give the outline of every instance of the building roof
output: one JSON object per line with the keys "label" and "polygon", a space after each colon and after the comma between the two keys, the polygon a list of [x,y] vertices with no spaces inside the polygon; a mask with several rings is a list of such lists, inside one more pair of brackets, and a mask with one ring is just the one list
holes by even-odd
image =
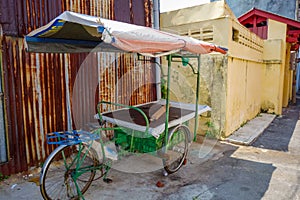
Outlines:
{"label": "building roof", "polygon": [[256,8],[255,7],[238,18],[239,22],[249,28],[249,27],[253,28],[252,31],[256,33],[257,27],[260,27],[266,25],[267,27],[266,21],[267,19],[271,19],[279,22],[287,24],[287,42],[295,44],[299,44],[300,42],[300,22],[272,13],[262,10]]}

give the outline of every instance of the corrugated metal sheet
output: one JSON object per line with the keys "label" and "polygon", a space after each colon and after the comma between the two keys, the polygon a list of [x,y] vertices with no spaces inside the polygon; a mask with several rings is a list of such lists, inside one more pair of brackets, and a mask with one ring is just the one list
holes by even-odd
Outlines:
{"label": "corrugated metal sheet", "polygon": [[22,36],[39,27],[44,25],[61,13],[66,10],[87,14],[120,21],[142,25],[151,26],[151,21],[152,5],[151,0],[126,0],[128,1],[120,0],[1,0],[0,13],[0,22],[3,26],[3,31],[4,35],[15,36]]}
{"label": "corrugated metal sheet", "polygon": [[[19,56],[19,50],[17,41],[7,42],[5,38],[2,41],[2,47],[4,51],[2,57],[4,81],[4,87],[5,101],[10,103],[6,105],[7,109],[6,115],[9,120],[7,129],[8,133],[15,133],[13,134],[8,134],[9,150],[9,158],[12,160],[9,162],[15,166],[7,166],[7,169],[13,172],[22,171],[28,168],[20,163],[27,163],[26,161],[25,146],[22,140],[25,136],[24,135],[24,124],[20,121],[22,121],[22,110],[21,106],[22,104],[20,87],[21,75],[20,68],[14,68],[16,56]],[[15,42],[15,46],[11,43]],[[12,51],[14,47],[14,54]],[[7,50],[11,48],[11,51]]]}
{"label": "corrugated metal sheet", "polygon": [[[70,65],[73,68],[70,80],[72,84],[71,99],[72,97],[72,111],[74,128],[88,128],[87,126],[91,123],[95,123],[94,116],[96,112],[97,103],[102,100],[129,105],[133,105],[150,101],[156,99],[156,94],[152,92],[155,87],[154,83],[155,81],[153,68],[149,62],[138,61],[137,56],[112,53],[91,53],[88,55],[81,54],[81,56],[71,55],[70,58]],[[103,111],[114,109],[115,107],[106,106]]]}
{"label": "corrugated metal sheet", "polygon": [[66,4],[64,0],[1,0],[0,14],[0,23],[3,24],[3,30],[5,35],[16,36],[22,36],[31,31],[43,25],[44,25],[59,14],[66,9]]}
{"label": "corrugated metal sheet", "polygon": [[67,123],[67,111],[66,104],[63,100],[66,95],[66,90],[64,66],[65,58],[62,54],[31,54],[24,52],[23,39],[10,37],[7,36],[2,38],[3,58],[4,90],[6,106],[8,139],[9,154],[10,162],[9,160],[11,173],[27,170],[27,166],[35,166],[45,158],[53,148],[45,143],[45,133],[60,130],[66,130],[68,126]]}
{"label": "corrugated metal sheet", "polygon": [[136,24],[139,25],[151,26],[152,16],[151,18],[152,9],[153,5],[151,0],[130,0],[126,1],[122,0],[114,0],[114,10],[119,11],[114,13],[114,19],[119,21]]}
{"label": "corrugated metal sheet", "polygon": [[[0,14],[0,22],[3,26],[4,34],[12,36],[22,36],[35,29],[46,24],[47,23],[58,15],[65,10],[70,10],[76,12],[93,15],[99,16],[107,18],[113,18],[113,13],[111,7],[113,0],[104,0],[100,1],[84,0],[86,1],[78,0],[1,0]],[[17,20],[10,20],[15,19]]]}
{"label": "corrugated metal sheet", "polygon": [[[130,55],[98,53],[88,54],[37,54],[25,52],[22,36],[35,29],[45,24],[64,10],[68,10],[113,19],[128,19],[127,16],[121,15],[122,11],[117,9],[119,5],[124,5],[123,1],[118,0],[0,0],[0,23],[4,37],[0,37],[2,60],[0,66],[3,71],[3,84],[6,109],[5,113],[7,124],[8,154],[9,162],[0,164],[0,172],[4,174],[12,174],[27,170],[32,166],[38,166],[49,154],[55,147],[45,143],[45,133],[81,127],[92,122],[95,111],[95,104],[101,99],[123,103],[136,104],[156,99],[154,81],[154,71],[147,62],[137,61],[137,57]],[[132,0],[126,5],[129,7],[129,22],[144,25],[151,26],[151,0]],[[75,82],[77,85],[76,90],[80,92],[80,99],[73,98]],[[120,77],[124,77],[122,83],[117,84]],[[130,76],[124,75],[129,71],[133,72]],[[93,80],[97,80],[96,87]]]}

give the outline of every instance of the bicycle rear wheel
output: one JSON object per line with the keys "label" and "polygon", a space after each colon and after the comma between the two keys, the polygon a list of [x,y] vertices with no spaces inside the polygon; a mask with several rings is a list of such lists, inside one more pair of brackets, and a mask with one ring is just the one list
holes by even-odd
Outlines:
{"label": "bicycle rear wheel", "polygon": [[95,176],[96,171],[96,167],[98,164],[97,154],[94,149],[83,144],[78,144],[71,146],[61,146],[56,149],[49,157],[45,163],[41,175],[41,183],[40,187],[41,193],[44,199],[80,199],[80,196],[85,193],[93,180]]}

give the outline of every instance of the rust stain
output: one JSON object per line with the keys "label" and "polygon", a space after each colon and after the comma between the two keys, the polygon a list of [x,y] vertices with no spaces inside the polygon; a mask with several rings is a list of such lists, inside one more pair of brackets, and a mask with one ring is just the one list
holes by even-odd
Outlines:
{"label": "rust stain", "polygon": [[[24,51],[23,36],[35,29],[47,23],[59,14],[65,10],[98,16],[110,19],[115,19],[130,10],[128,16],[121,17],[134,23],[138,22],[141,25],[151,26],[151,0],[144,0],[142,4],[135,4],[136,0],[131,0],[131,7],[122,0],[25,0],[21,1],[13,0],[3,0],[0,12],[4,15],[0,16],[0,23],[3,29],[3,37],[0,37],[2,60],[4,90],[8,138],[9,162],[0,164],[0,172],[7,175],[25,171],[32,166],[39,166],[53,150],[55,146],[46,144],[45,134],[49,132],[67,130],[72,124],[75,129],[72,117],[68,115],[68,108],[73,104],[72,97],[74,82],[81,65],[86,58],[87,54],[40,54],[28,53]],[[128,55],[112,53],[94,53],[88,63],[92,67],[84,70],[86,75],[79,83],[82,93],[82,97],[90,97],[80,99],[81,106],[77,108],[79,113],[84,113],[79,118],[80,123],[85,124],[93,120],[91,116],[96,112],[96,102],[103,100],[128,104],[128,98],[131,105],[155,100],[155,87],[147,83],[155,77],[153,69],[149,63],[138,61],[134,55]],[[92,80],[96,75],[99,81],[95,94],[88,88],[93,84]],[[120,2],[122,6],[126,5],[125,12],[115,8]],[[118,87],[117,83],[119,78],[125,78]],[[132,72],[131,76],[124,76],[128,72]],[[11,12],[3,12],[4,8]],[[105,109],[116,109],[113,107]],[[66,101],[69,97],[70,102]]]}
{"label": "rust stain", "polygon": [[145,26],[150,27],[152,26],[152,20],[150,19],[152,19],[151,15],[152,17],[153,4],[151,0],[144,0],[144,7],[145,11],[144,9],[145,15]]}

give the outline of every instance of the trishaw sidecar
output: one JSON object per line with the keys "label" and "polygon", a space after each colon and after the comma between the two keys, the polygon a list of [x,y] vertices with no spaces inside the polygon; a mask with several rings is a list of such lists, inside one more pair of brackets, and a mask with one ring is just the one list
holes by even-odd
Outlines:
{"label": "trishaw sidecar", "polygon": [[[106,131],[113,131],[115,135],[112,139],[117,148],[119,155],[130,152],[148,153],[162,158],[166,174],[176,172],[185,162],[189,144],[194,139],[198,124],[198,115],[209,110],[209,106],[198,105],[200,74],[200,54],[215,52],[226,53],[226,49],[188,37],[168,33],[145,27],[80,14],[66,11],[46,25],[32,32],[25,37],[27,51],[31,52],[56,53],[99,52],[114,52],[137,53],[142,56],[153,57],[167,56],[168,64],[166,99],[162,99],[144,104],[132,106],[119,104],[112,102],[100,101],[97,108],[98,112],[96,116],[100,122],[100,127],[91,132],[80,130],[72,130],[47,134],[48,144],[60,144],[49,156],[42,167],[40,179],[40,185],[42,196],[46,199],[81,199],[93,180],[103,177],[103,180],[108,181],[107,174],[112,162],[107,156],[109,152],[102,139],[102,133]],[[181,58],[187,65],[186,58],[190,57],[198,59],[197,78],[197,87],[195,104],[189,104],[169,101],[170,87],[170,70],[172,61],[178,62]],[[192,134],[186,125],[191,118],[195,118],[195,126]],[[117,110],[102,112],[102,107],[108,104],[116,106]]]}

